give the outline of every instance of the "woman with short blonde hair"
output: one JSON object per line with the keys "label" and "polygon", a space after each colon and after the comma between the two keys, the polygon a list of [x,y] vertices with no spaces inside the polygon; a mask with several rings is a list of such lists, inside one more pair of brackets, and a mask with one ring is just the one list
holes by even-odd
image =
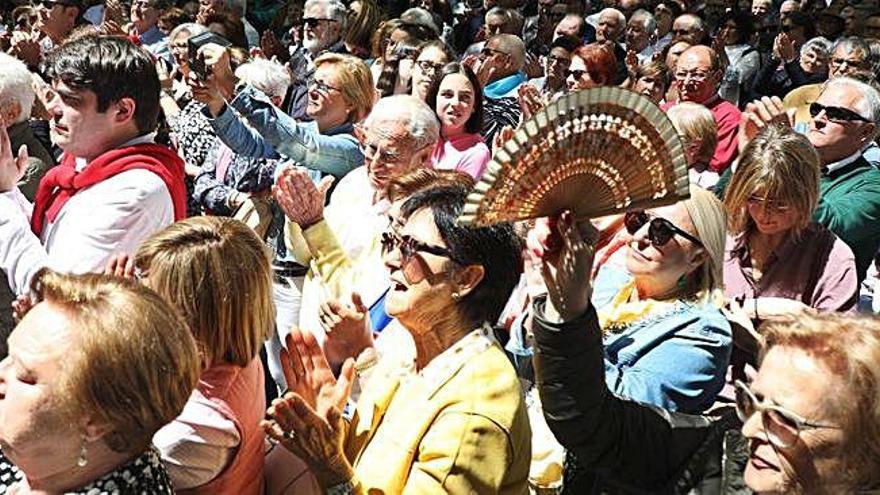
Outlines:
{"label": "woman with short blonde hair", "polygon": [[666,110],[668,115],[682,140],[689,169],[689,174],[691,183],[710,190],[717,184],[719,177],[717,173],[709,169],[709,165],[717,144],[717,125],[711,112],[705,106],[692,102],[682,102]]}
{"label": "woman with short blonde hair", "polygon": [[28,489],[54,493],[173,493],[167,474],[151,444],[153,433],[180,413],[198,380],[199,363],[196,345],[183,320],[162,298],[138,283],[101,275],[67,275],[44,269],[33,276],[32,295],[37,304],[25,316],[9,337],[9,356],[0,363],[0,446],[0,491],[7,493],[28,493]]}
{"label": "woman with short blonde hair", "polygon": [[315,60],[316,69],[326,64],[331,65],[337,69],[335,73],[338,80],[339,88],[345,99],[353,108],[349,116],[349,122],[355,123],[363,120],[370,112],[377,98],[373,84],[372,75],[367,65],[359,58],[349,55],[334,53],[325,53]]}
{"label": "woman with short blonde hair", "polygon": [[726,192],[725,205],[729,213],[728,236],[724,268],[725,296],[751,302],[744,306],[754,319],[808,307],[824,311],[842,311],[851,309],[857,300],[857,279],[854,256],[850,248],[830,231],[812,220],[819,196],[819,156],[806,137],[788,128],[773,126],[767,128],[744,149]]}
{"label": "woman with short blonde hair", "polygon": [[274,327],[274,309],[268,253],[263,243],[250,228],[233,218],[204,216],[189,218],[171,225],[143,243],[135,255],[135,267],[141,274],[142,280],[180,310],[202,350],[205,364],[198,385],[182,414],[156,434],[155,441],[161,452],[176,490],[194,493],[230,493],[256,495],[262,493],[263,444],[264,436],[258,425],[265,409],[264,376],[258,351]]}

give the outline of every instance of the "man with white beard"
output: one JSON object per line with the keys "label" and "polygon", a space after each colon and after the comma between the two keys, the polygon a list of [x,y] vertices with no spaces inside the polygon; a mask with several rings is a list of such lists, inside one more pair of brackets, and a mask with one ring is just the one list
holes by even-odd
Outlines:
{"label": "man with white beard", "polygon": [[345,5],[338,0],[307,0],[304,6],[302,21],[302,40],[300,45],[290,45],[291,54],[290,65],[291,72],[296,79],[291,87],[291,94],[287,111],[294,118],[300,120],[311,120],[306,113],[308,87],[304,84],[315,70],[313,61],[320,55],[326,52],[339,53],[347,53],[343,41],[342,36],[345,31],[348,11]]}

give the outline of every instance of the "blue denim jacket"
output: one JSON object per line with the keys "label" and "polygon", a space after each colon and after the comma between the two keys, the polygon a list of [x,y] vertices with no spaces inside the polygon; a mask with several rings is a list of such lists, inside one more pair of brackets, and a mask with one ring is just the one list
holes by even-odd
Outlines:
{"label": "blue denim jacket", "polygon": [[[695,414],[707,410],[723,387],[732,346],[732,332],[728,322],[717,308],[710,304],[700,304],[680,301],[664,313],[645,318],[617,333],[608,333],[604,338],[604,356],[606,383],[610,390],[618,396],[676,411]],[[609,285],[619,288],[631,277],[622,275],[616,269],[605,274],[600,270],[594,285],[598,294],[616,293]],[[506,347],[509,352],[521,358],[524,353],[532,353],[523,344],[522,329],[517,325],[511,328],[511,339]],[[593,303],[597,308],[601,307],[594,296]]]}
{"label": "blue denim jacket", "polygon": [[[247,156],[276,159],[285,157],[304,167],[340,178],[356,167],[363,165],[364,157],[359,143],[353,134],[353,126],[349,123],[338,126],[323,133],[319,133],[316,122],[300,123],[272,104],[267,96],[252,86],[246,85],[233,100],[216,119],[208,118],[217,135],[236,153]],[[233,109],[245,117],[252,127],[248,127],[235,113]]]}

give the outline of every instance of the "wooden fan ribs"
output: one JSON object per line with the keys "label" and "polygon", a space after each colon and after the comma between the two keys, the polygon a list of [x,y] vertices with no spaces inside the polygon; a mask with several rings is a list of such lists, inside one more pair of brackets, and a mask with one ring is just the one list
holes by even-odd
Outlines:
{"label": "wooden fan ribs", "polygon": [[620,88],[604,87],[571,94],[550,105],[523,124],[495,155],[483,177],[469,197],[460,221],[465,223],[488,224],[500,221],[522,220],[551,214],[562,209],[571,209],[578,216],[600,216],[632,209],[671,203],[687,197],[687,167],[679,137],[670,121],[658,107],[641,95]]}

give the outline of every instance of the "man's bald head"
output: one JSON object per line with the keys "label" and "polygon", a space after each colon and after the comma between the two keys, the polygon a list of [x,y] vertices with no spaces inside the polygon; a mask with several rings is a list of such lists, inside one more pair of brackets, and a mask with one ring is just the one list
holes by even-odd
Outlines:
{"label": "man's bald head", "polygon": [[715,96],[721,77],[720,62],[716,53],[712,48],[702,45],[695,45],[684,51],[677,61],[675,73],[675,82],[678,87],[682,101],[690,101],[702,104]]}
{"label": "man's bald head", "polygon": [[515,35],[507,34],[500,34],[490,38],[486,43],[487,47],[508,54],[511,62],[509,75],[522,70],[525,62],[526,50],[524,43],[521,38]]}

